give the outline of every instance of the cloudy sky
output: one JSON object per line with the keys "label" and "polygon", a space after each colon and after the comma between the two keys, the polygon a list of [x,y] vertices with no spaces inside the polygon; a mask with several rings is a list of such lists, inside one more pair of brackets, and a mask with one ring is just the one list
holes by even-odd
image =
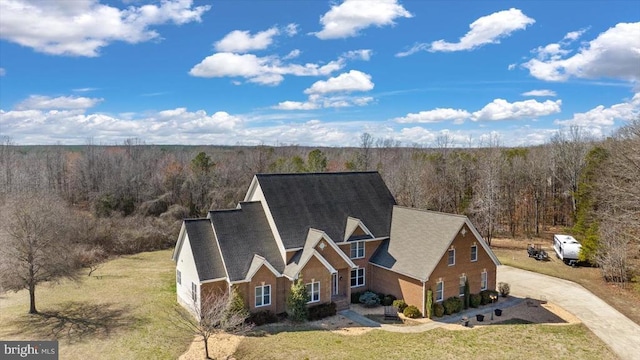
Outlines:
{"label": "cloudy sky", "polygon": [[357,146],[361,134],[431,147],[439,136],[446,135],[458,146],[480,145],[490,136],[509,146],[541,144],[555,132],[573,126],[582,126],[598,138],[609,134],[629,120],[640,116],[640,4],[636,1],[457,1],[379,0],[311,1],[99,0],[1,0],[0,5],[0,136],[8,136],[17,144],[82,144],[93,138],[93,143],[116,144],[135,137],[149,144],[294,144],[314,146]]}

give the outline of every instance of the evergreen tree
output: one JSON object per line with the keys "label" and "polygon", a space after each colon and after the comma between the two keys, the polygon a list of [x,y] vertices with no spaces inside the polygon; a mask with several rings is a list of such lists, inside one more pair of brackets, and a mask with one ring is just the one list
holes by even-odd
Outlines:
{"label": "evergreen tree", "polygon": [[292,321],[301,322],[307,320],[308,311],[307,304],[310,299],[305,283],[304,283],[301,275],[291,286],[291,290],[287,298],[288,315]]}

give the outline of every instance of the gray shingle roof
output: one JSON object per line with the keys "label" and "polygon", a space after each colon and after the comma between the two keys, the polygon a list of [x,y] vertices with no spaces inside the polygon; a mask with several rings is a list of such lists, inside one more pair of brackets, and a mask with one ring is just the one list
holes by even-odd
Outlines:
{"label": "gray shingle roof", "polygon": [[376,237],[389,236],[392,208],[395,204],[395,200],[379,174],[375,172],[345,172],[339,173],[290,174],[260,174],[256,175],[284,245],[286,249],[304,247],[309,228],[322,229],[332,239],[337,242],[343,241],[348,216],[360,219]]}
{"label": "gray shingle roof", "polygon": [[380,246],[370,260],[373,263],[420,280],[427,280],[446,251],[456,235],[466,221],[466,216],[427,211],[395,206],[393,210],[390,240],[385,240]]}
{"label": "gray shingle roof", "polygon": [[284,264],[276,242],[270,228],[260,202],[242,202],[239,209],[218,211],[209,211],[209,217],[215,230],[216,235],[228,273],[230,281],[239,281],[245,278],[253,260],[255,254],[262,256],[279,272],[284,271]]}
{"label": "gray shingle roof", "polygon": [[218,246],[215,240],[212,226],[209,219],[188,219],[184,221],[185,226],[185,230],[188,236],[191,249],[200,281],[203,281],[227,277]]}

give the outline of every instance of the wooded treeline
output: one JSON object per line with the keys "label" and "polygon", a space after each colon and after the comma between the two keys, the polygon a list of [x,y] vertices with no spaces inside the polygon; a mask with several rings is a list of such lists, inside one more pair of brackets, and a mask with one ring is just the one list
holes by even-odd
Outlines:
{"label": "wooded treeline", "polygon": [[91,254],[85,260],[108,255],[171,247],[174,243],[183,217],[205,216],[208,209],[233,208],[242,199],[254,174],[274,172],[379,171],[400,205],[468,215],[489,243],[494,236],[533,237],[552,226],[566,228],[585,244],[584,258],[600,265],[607,280],[624,282],[630,280],[637,264],[640,233],[640,119],[629,124],[607,139],[594,141],[580,127],[556,133],[547,144],[533,147],[509,148],[501,146],[498,138],[489,139],[482,148],[454,148],[446,135],[437,139],[436,146],[428,148],[408,147],[389,139],[375,139],[364,133],[359,148],[314,148],[294,146],[280,147],[163,146],[149,145],[138,139],[131,139],[118,146],[101,146],[88,141],[84,146],[20,146],[5,137],[0,148],[0,202],[4,204],[21,193],[48,194],[75,210],[75,240]]}

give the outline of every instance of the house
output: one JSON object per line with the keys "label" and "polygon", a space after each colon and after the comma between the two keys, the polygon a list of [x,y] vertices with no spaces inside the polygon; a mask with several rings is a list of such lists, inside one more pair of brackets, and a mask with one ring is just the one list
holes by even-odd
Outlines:
{"label": "house", "polygon": [[378,172],[347,172],[341,173],[283,174],[255,174],[244,199],[235,209],[210,211],[206,218],[184,220],[173,255],[176,266],[177,301],[185,307],[196,304],[210,291],[227,291],[233,287],[239,291],[250,311],[270,310],[275,313],[286,312],[286,297],[294,280],[303,279],[310,295],[309,305],[333,302],[341,309],[349,306],[351,292],[369,290],[393,295],[425,311],[427,289],[433,290],[435,302],[463,294],[465,280],[469,281],[471,293],[496,288],[496,266],[500,263],[467,217],[398,206]]}

